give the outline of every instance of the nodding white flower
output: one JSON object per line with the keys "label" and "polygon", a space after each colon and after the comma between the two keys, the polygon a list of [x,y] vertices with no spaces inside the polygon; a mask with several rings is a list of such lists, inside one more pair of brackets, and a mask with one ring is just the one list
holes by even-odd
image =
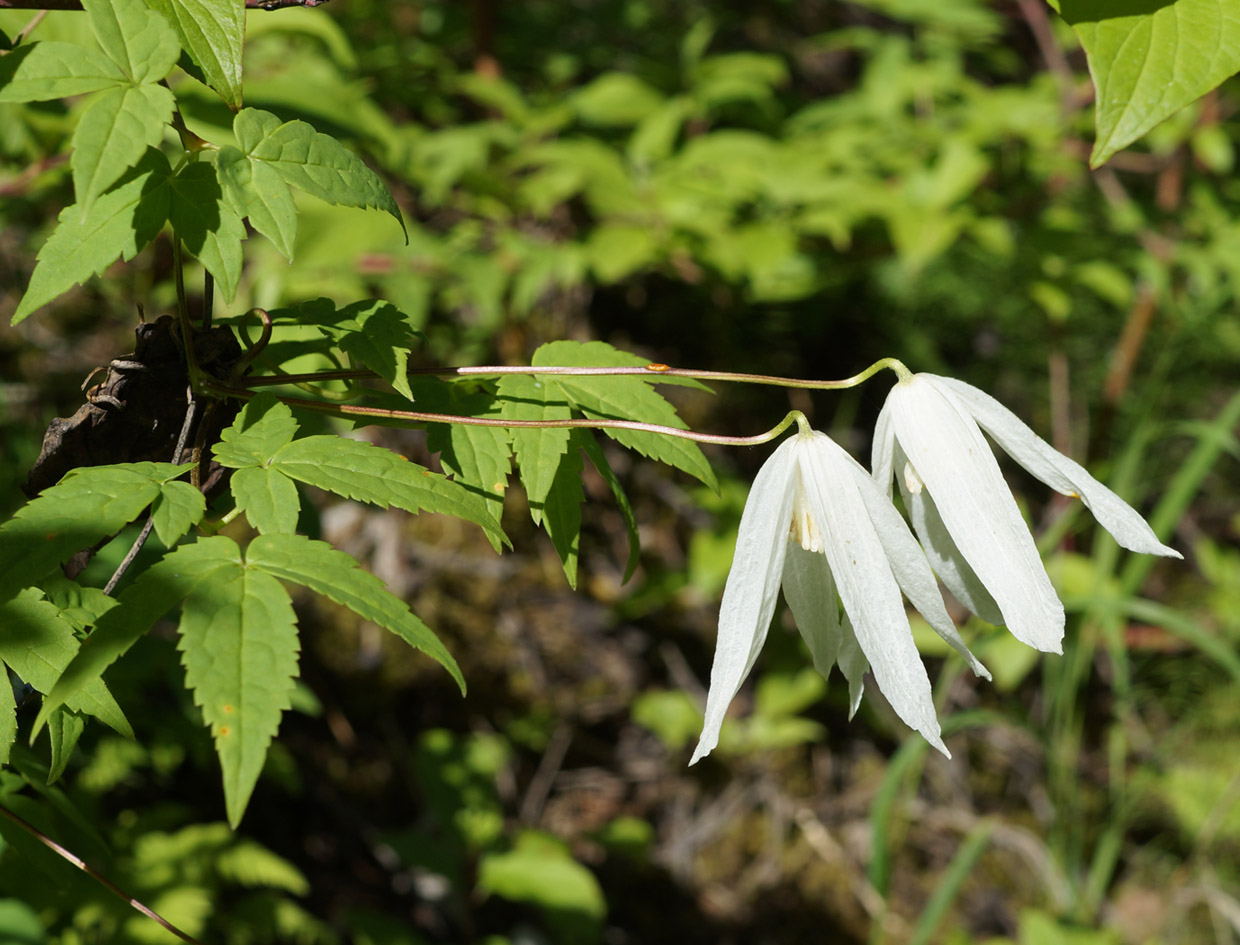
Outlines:
{"label": "nodding white flower", "polygon": [[996,399],[961,381],[929,374],[916,374],[895,384],[879,416],[873,446],[873,476],[890,496],[893,474],[898,482],[910,517],[928,557],[942,581],[965,606],[988,622],[1003,624],[1021,641],[1043,651],[1060,652],[1064,626],[1064,608],[1051,584],[1033,540],[982,430],[1029,472],[1061,494],[1079,497],[1120,545],[1133,551],[1180,558],[1181,554],[1161,543],[1139,513],[1075,462],[1056,451]]}
{"label": "nodding white flower", "polygon": [[[946,755],[931,695],[930,682],[913,641],[900,590],[905,593],[933,628],[968,660],[975,673],[989,678],[989,673],[966,648],[948,614],[929,563],[903,519],[866,470],[824,434],[806,430],[780,444],[758,473],[742,514],[732,566],[725,585],[702,735],[690,765],[715,748],[726,710],[752,668],[768,632],[781,587],[818,671],[826,678],[837,661],[850,686],[850,712],[858,707],[868,661],[879,687],[899,717]],[[837,590],[846,616],[840,619]]]}

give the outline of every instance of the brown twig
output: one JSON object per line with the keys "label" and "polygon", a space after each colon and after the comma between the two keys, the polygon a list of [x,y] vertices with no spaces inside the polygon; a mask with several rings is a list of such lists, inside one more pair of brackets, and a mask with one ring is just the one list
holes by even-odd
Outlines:
{"label": "brown twig", "polygon": [[[13,9],[67,11],[79,11],[83,9],[80,0],[0,0],[0,9]],[[291,7],[316,7],[328,2],[328,0],[245,0],[245,6],[249,9],[257,9],[268,11]]]}
{"label": "brown twig", "polygon": [[61,857],[80,869],[139,912],[159,924],[176,937],[192,945],[204,945],[201,942],[173,925],[149,907],[126,893],[108,878],[96,870],[79,857],[44,834],[22,818],[4,806],[0,806],[0,813]]}

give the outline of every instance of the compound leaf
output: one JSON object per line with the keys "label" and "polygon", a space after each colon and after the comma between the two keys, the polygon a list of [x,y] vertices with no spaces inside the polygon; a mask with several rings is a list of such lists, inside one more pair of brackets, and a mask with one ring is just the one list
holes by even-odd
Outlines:
{"label": "compound leaf", "polygon": [[216,165],[222,187],[232,207],[239,215],[248,217],[254,228],[272,242],[280,253],[291,261],[297,229],[297,210],[291,190],[273,167],[258,161],[253,161],[243,152],[232,146],[224,146],[218,153]]}
{"label": "compound leaf", "polygon": [[171,24],[184,48],[202,71],[208,85],[218,93],[233,111],[240,109],[242,101],[242,52],[245,29],[245,0],[147,0],[148,5],[159,11]]}
{"label": "compound leaf", "polygon": [[167,159],[157,151],[149,148],[144,158],[109,191],[98,198],[84,215],[81,207],[74,205],[62,211],[56,228],[38,253],[36,265],[25,293],[12,318],[13,325],[20,322],[33,311],[71,287],[102,271],[119,257],[129,260],[158,234],[168,216],[169,202],[168,180],[170,169]]}
{"label": "compound leaf", "polygon": [[205,513],[206,504],[204,494],[189,483],[181,480],[164,483],[152,507],[153,527],[161,542],[170,549],[195,525],[200,521]]}
{"label": "compound leaf", "polygon": [[640,538],[635,516],[628,498],[597,440],[586,430],[572,430],[572,440],[574,445],[580,447],[590,459],[592,463],[611,489],[625,523],[629,545],[629,555],[623,580],[627,582],[634,572],[640,560]]}
{"label": "compound leaf", "polygon": [[144,634],[165,613],[185,599],[193,589],[223,568],[241,567],[240,551],[235,542],[224,536],[213,536],[179,547],[142,573],[118,598],[118,605],[100,616],[93,630],[45,698],[33,727],[32,738],[47,720],[53,710],[81,691]]}
{"label": "compound leaf", "polygon": [[[0,659],[24,681],[41,693],[48,693],[77,652],[80,645],[72,626],[54,603],[44,599],[41,590],[30,588],[0,606],[0,625],[5,629],[0,635]],[[133,730],[101,678],[94,678],[64,703],[70,709],[94,716],[127,738],[133,738]],[[0,688],[8,687],[5,679]]]}
{"label": "compound leaf", "polygon": [[[546,383],[555,385],[561,395],[590,418],[636,420],[682,429],[686,428],[672,406],[650,386],[665,381],[656,373],[649,378],[642,376],[599,376],[545,375]],[[713,470],[695,443],[663,434],[608,428],[606,433],[618,442],[648,457],[667,463],[692,475],[713,489],[718,489]],[[532,365],[605,366],[647,364],[645,360],[617,350],[601,342],[581,343],[569,341],[559,341],[541,346],[534,354]]]}
{"label": "compound leaf", "polygon": [[231,477],[230,488],[238,508],[244,511],[250,524],[261,533],[291,533],[295,532],[300,509],[300,500],[295,483],[280,471],[263,466],[248,466],[235,471]]}
{"label": "compound leaf", "polygon": [[158,13],[151,10],[140,0],[83,0],[83,7],[89,16],[92,28],[105,54],[115,62],[133,83],[154,83],[165,77],[179,58],[181,50],[180,42],[168,22]]}
{"label": "compound leaf", "polygon": [[278,578],[305,586],[352,610],[364,619],[387,629],[437,661],[448,670],[464,694],[465,682],[457,663],[432,631],[410,611],[404,602],[390,592],[379,578],[360,569],[354,559],[326,543],[301,536],[272,534],[256,537],[247,550],[248,564]]}
{"label": "compound leaf", "polygon": [[37,582],[76,552],[119,530],[139,515],[159,494],[162,485],[184,474],[187,469],[172,464],[147,463],[75,468],[58,483],[18,510],[11,519],[0,526],[0,600],[11,598],[24,588]]}
{"label": "compound leaf", "polygon": [[367,443],[336,436],[318,435],[294,440],[277,450],[270,460],[270,467],[294,479],[348,498],[381,506],[394,506],[412,512],[425,510],[453,515],[480,525],[497,551],[508,539],[483,502],[460,484],[428,470],[389,450]]}
{"label": "compound leaf", "polygon": [[213,447],[214,458],[219,464],[233,468],[264,465],[277,450],[291,441],[299,426],[288,406],[280,402],[272,393],[260,393],[249,400],[229,427],[222,431],[220,442]]}
{"label": "compound leaf", "polygon": [[411,338],[414,334],[405,315],[391,303],[379,300],[363,300],[338,309],[315,305],[302,305],[307,320],[314,324],[340,348],[380,376],[407,399],[413,399],[407,372]]}
{"label": "compound leaf", "polygon": [[[570,430],[566,428],[508,428],[522,484],[530,504],[531,513],[536,524],[541,521],[541,511],[560,465],[560,460],[568,447]],[[504,419],[527,421],[557,421],[571,418],[571,410],[566,400],[557,397],[554,385],[548,385],[544,379],[527,375],[505,375],[499,379],[497,390]]]}
{"label": "compound leaf", "polygon": [[1205,94],[1240,69],[1240,6],[1217,0],[1168,0],[1164,2],[1118,3],[1113,0],[1060,0],[1054,4],[1082,41],[1096,89],[1096,138],[1089,162],[1095,168],[1175,112]]}
{"label": "compound leaf", "polygon": [[126,77],[110,59],[93,49],[73,43],[50,41],[42,41],[23,46],[0,58],[0,102],[24,102],[53,100],[105,89],[126,82]]}
{"label": "compound leaf", "polygon": [[237,827],[263,766],[269,744],[278,729],[283,711],[288,708],[298,670],[299,641],[291,599],[281,583],[261,569],[236,561],[215,570],[188,593],[182,613],[178,645],[186,671],[186,681],[211,731],[221,763],[227,815],[231,827]]}
{"label": "compound leaf", "polygon": [[542,523],[550,538],[560,559],[570,586],[575,588],[577,580],[581,518],[581,504],[585,500],[581,477],[583,466],[579,449],[569,449],[560,460],[551,486],[540,510]]}
{"label": "compound leaf", "polygon": [[298,120],[283,122],[275,115],[259,109],[244,108],[234,118],[234,131],[241,149],[252,163],[261,163],[275,170],[284,182],[328,203],[352,207],[382,209],[394,217],[405,232],[404,222],[397,204],[383,181],[355,155],[330,136],[318,132],[308,123]]}
{"label": "compound leaf", "polygon": [[197,257],[214,278],[226,301],[232,302],[240,279],[243,260],[241,242],[246,236],[243,223],[229,201],[225,200],[215,167],[209,163],[197,162],[186,166],[171,179],[169,217],[174,230],[190,253]]}
{"label": "compound leaf", "polygon": [[72,139],[73,149],[71,159],[79,219],[84,222],[96,199],[142,157],[148,148],[158,145],[174,110],[174,95],[169,89],[159,85],[145,84],[113,88],[97,96],[83,112]]}

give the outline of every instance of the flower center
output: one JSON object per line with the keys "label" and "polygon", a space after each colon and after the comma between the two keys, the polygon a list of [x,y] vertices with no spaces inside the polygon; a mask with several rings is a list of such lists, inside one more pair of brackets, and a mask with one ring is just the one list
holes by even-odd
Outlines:
{"label": "flower center", "polygon": [[822,533],[813,516],[802,485],[799,480],[796,484],[789,539],[798,543],[808,552],[825,553],[825,545]]}

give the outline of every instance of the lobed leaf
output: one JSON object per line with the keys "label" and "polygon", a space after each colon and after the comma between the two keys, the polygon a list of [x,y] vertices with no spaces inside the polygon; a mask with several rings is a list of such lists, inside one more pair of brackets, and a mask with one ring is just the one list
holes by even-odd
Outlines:
{"label": "lobed leaf", "polygon": [[389,450],[363,442],[335,436],[319,435],[292,440],[274,453],[268,466],[292,478],[348,498],[381,506],[394,506],[412,512],[424,510],[452,515],[480,525],[497,551],[508,540],[482,501],[460,484],[428,470]]}
{"label": "lobed leaf", "polygon": [[1162,0],[1156,3],[1118,3],[1111,0],[1051,0],[1080,38],[1097,92],[1095,110],[1096,138],[1089,162],[1095,168],[1175,112],[1203,95],[1240,70],[1240,6],[1217,0]]}
{"label": "lobed leaf", "polygon": [[288,406],[282,403],[272,393],[264,392],[252,397],[237,415],[233,423],[221,433],[220,442],[213,447],[213,456],[220,465],[236,468],[266,464],[276,451],[292,440],[299,426]]}
{"label": "lobed leaf", "polygon": [[[537,525],[541,520],[541,509],[551,488],[563,455],[568,448],[570,430],[566,428],[542,428],[538,429],[510,428],[509,432],[522,484],[527,494],[533,519]],[[505,375],[498,380],[497,393],[501,401],[501,414],[506,419],[526,421],[553,421],[570,419],[572,412],[566,400],[558,397],[554,385],[548,385],[542,378],[526,375]]]}
{"label": "lobed leaf", "polygon": [[70,206],[60,213],[58,225],[39,252],[36,265],[24,294],[12,318],[16,325],[36,309],[57,297],[68,288],[102,271],[119,257],[129,260],[158,234],[168,216],[169,204],[168,178],[171,170],[165,157],[151,148],[141,161],[109,191],[98,198],[84,215],[79,205]]}
{"label": "lobed leaf", "polygon": [[414,400],[407,373],[411,338],[416,334],[410,327],[408,317],[389,302],[378,300],[363,300],[342,308],[305,304],[300,307],[307,320],[316,325],[335,345],[384,379],[398,392],[410,400]]}
{"label": "lobed leaf", "polygon": [[184,48],[202,71],[207,84],[218,93],[233,111],[240,110],[242,101],[242,54],[245,31],[245,0],[147,0],[147,5],[158,11],[168,20]]}
{"label": "lobed leaf", "polygon": [[0,58],[0,102],[25,102],[53,100],[102,90],[125,82],[126,78],[117,65],[97,51],[74,43],[44,41],[23,46]]}
{"label": "lobed leaf", "polygon": [[0,601],[11,598],[24,588],[37,582],[78,551],[119,530],[139,515],[158,495],[163,484],[185,473],[186,469],[172,464],[150,462],[74,469],[55,485],[18,510],[11,519],[0,526]]}
{"label": "lobed leaf", "polygon": [[43,705],[34,723],[32,737],[36,734],[54,710],[81,691],[149,630],[154,622],[186,598],[192,590],[223,568],[240,566],[240,551],[235,542],[225,536],[213,536],[178,548],[142,573],[118,598],[118,605],[101,616],[94,629],[44,699]]}
{"label": "lobed leaf", "polygon": [[169,23],[158,13],[151,10],[140,0],[83,0],[83,7],[87,13],[96,37],[104,51],[134,83],[156,82],[165,77],[180,57],[181,46]]}
{"label": "lobed leaf", "polygon": [[276,733],[284,710],[288,709],[298,667],[299,639],[290,597],[278,580],[260,569],[234,561],[215,570],[190,591],[182,611],[178,645],[186,671],[186,680],[211,732],[221,764],[228,822],[237,828],[262,769],[269,744]]}
{"label": "lobed leaf", "polygon": [[189,483],[181,480],[174,480],[163,485],[152,507],[153,527],[161,542],[170,549],[195,525],[200,521],[205,513],[206,505],[203,493]]}
{"label": "lobed leaf", "polygon": [[230,488],[238,509],[244,511],[250,524],[261,533],[295,533],[300,510],[300,499],[294,482],[280,471],[263,466],[250,466],[235,470],[231,479]]}
{"label": "lobed leaf", "polygon": [[326,543],[301,536],[272,534],[256,537],[247,550],[247,564],[278,578],[305,586],[352,610],[364,619],[387,629],[440,663],[452,676],[464,694],[465,682],[457,663],[432,631],[407,608],[406,604],[388,590],[380,579],[360,569],[354,559]]}
{"label": "lobed leaf", "polygon": [[197,257],[212,276],[226,301],[231,302],[235,295],[242,271],[243,259],[241,242],[246,236],[244,224],[225,197],[214,165],[198,161],[184,167],[171,179],[169,218],[174,230],[190,253]]}
{"label": "lobed leaf", "polygon": [[85,220],[96,199],[142,158],[147,149],[157,146],[162,140],[164,131],[172,116],[175,103],[173,93],[162,85],[144,85],[116,87],[98,95],[83,112],[72,139],[73,149],[71,157],[75,194],[81,220]]}
{"label": "lobed leaf", "polygon": [[[0,659],[24,681],[41,693],[48,693],[79,650],[80,644],[69,621],[65,619],[56,605],[44,599],[41,590],[29,588],[13,599],[0,604],[0,625],[5,629],[0,635]],[[102,680],[96,676],[63,703],[71,710],[92,715],[127,738],[134,738],[132,728]],[[8,686],[5,679],[0,688]]]}
{"label": "lobed leaf", "polygon": [[298,120],[283,122],[270,112],[246,107],[234,118],[234,131],[242,151],[253,162],[273,168],[285,183],[331,204],[384,210],[395,218],[407,236],[402,216],[390,192],[382,180],[355,155],[330,136],[318,132],[308,123]]}
{"label": "lobed leaf", "polygon": [[256,161],[251,161],[242,151],[230,146],[222,147],[216,159],[217,172],[227,198],[237,215],[248,217],[252,226],[271,241],[286,259],[292,261],[297,225],[297,210],[290,188],[272,166]]}

